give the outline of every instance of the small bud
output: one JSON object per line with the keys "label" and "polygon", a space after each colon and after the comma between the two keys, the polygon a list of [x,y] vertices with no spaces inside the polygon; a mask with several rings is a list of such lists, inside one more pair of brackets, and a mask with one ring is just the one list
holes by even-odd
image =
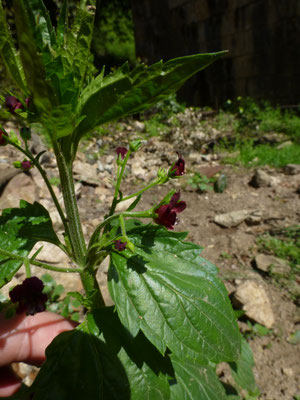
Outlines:
{"label": "small bud", "polygon": [[116,152],[119,159],[119,156],[121,156],[121,159],[124,160],[126,153],[127,155],[128,150],[124,147],[117,147],[116,150]]}
{"label": "small bud", "polygon": [[15,110],[24,108],[22,103],[14,96],[6,96],[5,100],[5,104],[7,108],[8,108],[11,113],[14,113],[15,111]]}
{"label": "small bud", "polygon": [[171,167],[168,174],[170,178],[174,178],[182,175],[185,174],[185,162],[180,153],[177,153],[178,157],[178,159],[176,163]]}
{"label": "small bud", "polygon": [[5,138],[6,135],[8,137],[7,133],[4,130],[0,129],[0,146],[4,146],[8,144],[7,140]]}
{"label": "small bud", "polygon": [[132,152],[134,152],[138,151],[141,146],[141,140],[139,139],[132,141],[129,143],[129,147]]}
{"label": "small bud", "polygon": [[21,168],[23,171],[27,171],[31,169],[33,166],[31,161],[29,160],[23,160],[25,161],[21,162]]}
{"label": "small bud", "polygon": [[169,179],[168,172],[167,170],[163,168],[159,168],[157,172],[157,176],[159,179],[161,184],[166,183]]}
{"label": "small bud", "polygon": [[123,242],[120,240],[116,240],[115,243],[115,249],[119,251],[121,251],[125,250],[127,243],[128,242]]}
{"label": "small bud", "polygon": [[30,140],[31,138],[31,132],[30,128],[26,127],[22,127],[20,131],[20,134],[23,140],[26,141]]}

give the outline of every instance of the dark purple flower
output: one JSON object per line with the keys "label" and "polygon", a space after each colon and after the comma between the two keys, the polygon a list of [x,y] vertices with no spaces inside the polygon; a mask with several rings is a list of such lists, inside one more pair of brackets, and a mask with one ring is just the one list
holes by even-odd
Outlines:
{"label": "dark purple flower", "polygon": [[178,192],[173,195],[169,203],[170,204],[164,204],[154,211],[157,215],[157,217],[154,221],[158,224],[165,226],[166,228],[171,230],[174,229],[174,226],[177,220],[177,213],[179,213],[183,211],[186,207],[186,203],[183,201],[179,201],[180,197],[180,193]]}
{"label": "dark purple flower", "polygon": [[31,169],[33,166],[30,160],[23,160],[25,161],[21,162],[21,168],[23,171],[27,171]]}
{"label": "dark purple flower", "polygon": [[1,129],[0,130],[0,146],[4,146],[8,143],[7,142],[5,138],[5,136],[8,136],[6,132]]}
{"label": "dark purple flower", "polygon": [[117,147],[116,150],[116,152],[119,158],[119,155],[121,155],[122,160],[124,159],[126,154],[127,154],[128,150],[124,147]]}
{"label": "dark purple flower", "polygon": [[24,108],[22,103],[14,96],[7,96],[5,99],[5,104],[9,111],[13,113],[16,109],[20,109]]}
{"label": "dark purple flower", "polygon": [[123,242],[120,240],[116,240],[115,243],[115,247],[118,251],[122,251],[125,250],[127,243],[128,242]]}
{"label": "dark purple flower", "polygon": [[31,97],[27,98],[25,100],[26,107],[27,106],[28,108],[31,102]]}
{"label": "dark purple flower", "polygon": [[180,153],[176,153],[178,154],[178,159],[176,163],[172,166],[169,172],[169,176],[171,177],[180,176],[184,174],[185,172],[185,162]]}
{"label": "dark purple flower", "polygon": [[19,314],[26,312],[27,315],[33,315],[39,312],[43,312],[46,308],[45,304],[47,301],[47,294],[43,293],[44,285],[40,279],[36,277],[31,277],[25,279],[22,284],[18,285],[8,293],[13,303],[18,303],[16,311]]}

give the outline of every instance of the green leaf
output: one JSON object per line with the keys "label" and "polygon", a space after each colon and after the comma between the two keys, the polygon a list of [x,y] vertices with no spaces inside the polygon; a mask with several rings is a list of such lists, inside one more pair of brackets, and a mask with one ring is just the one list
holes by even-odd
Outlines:
{"label": "green leaf", "polygon": [[[100,310],[94,310],[93,319],[89,318],[89,328],[102,340],[97,342],[99,346],[102,360],[104,379],[104,398],[111,400],[150,400],[157,399],[166,400],[170,398],[170,390],[168,380],[168,375],[173,374],[172,367],[170,361],[167,357],[163,357],[145,337],[141,332],[134,338],[131,337],[125,327],[121,324],[117,314],[113,311],[115,307],[107,307]],[[96,324],[96,333],[95,328],[94,324]]]}
{"label": "green leaf", "polygon": [[85,79],[88,73],[88,69],[91,64],[91,54],[90,49],[93,32],[95,14],[94,10],[95,4],[95,0],[81,0],[80,5],[77,7],[75,19],[71,29],[67,33],[65,40],[65,50],[64,55],[73,73],[76,86],[81,89],[85,81]]}
{"label": "green leaf", "polygon": [[96,346],[94,338],[90,335],[79,330],[72,330],[74,331],[64,332],[56,337],[46,350],[46,360],[29,391],[31,395],[30,399],[35,400],[54,400],[52,399],[67,400],[71,399],[78,400],[97,400],[104,399],[103,394],[103,373],[101,363],[101,358]]}
{"label": "green leaf", "polygon": [[242,342],[241,353],[240,358],[235,362],[231,362],[229,363],[232,375],[237,385],[241,388],[248,391],[250,395],[259,395],[259,390],[256,384],[252,369],[255,366],[252,351],[250,346],[246,340],[242,338]]}
{"label": "green leaf", "polygon": [[[95,90],[92,96],[84,100],[79,103],[78,111],[81,115],[86,115],[86,119],[78,126],[77,136],[81,137],[83,134],[97,126],[124,116],[140,112],[147,109],[179,89],[187,79],[219,58],[225,52],[218,52],[220,53],[200,54],[173,59],[165,63],[159,62],[149,67],[142,65],[138,67],[130,73],[126,64],[115,72],[106,76],[103,80],[103,84]],[[92,81],[89,86],[96,87],[96,82]]]}
{"label": "green leaf", "polygon": [[[188,358],[194,361],[210,360],[214,362],[231,361],[238,358],[240,347],[240,336],[232,308],[224,285],[216,275],[216,271],[200,257],[197,258],[197,246],[186,242],[182,242],[179,234],[170,232],[160,226],[142,225],[137,224],[136,228],[126,229],[129,240],[134,244],[136,251],[134,255],[126,250],[111,254],[109,273],[109,289],[116,306],[121,321],[134,337],[140,328],[149,340],[164,354],[167,347],[180,358]],[[202,249],[198,246],[198,255]]]}
{"label": "green leaf", "polygon": [[171,400],[193,400],[197,399],[202,400],[226,400],[227,398],[225,391],[216,374],[216,373],[212,367],[208,365],[200,365],[187,360],[183,360],[171,355],[171,360],[174,367],[176,380],[178,382],[171,386]]}
{"label": "green leaf", "polygon": [[[48,26],[41,4],[42,0],[14,0],[15,21],[17,30],[18,42],[20,50],[21,59],[28,87],[33,97],[33,102],[40,114],[48,113],[57,102],[57,97],[48,79],[46,79],[45,62],[50,56],[50,51],[48,47],[43,45],[44,41],[48,40],[50,44],[51,32],[47,32]],[[39,20],[40,18],[43,22],[40,29],[37,28],[38,17],[36,7],[41,7]]]}
{"label": "green leaf", "polygon": [[[59,245],[59,240],[54,232],[51,220],[48,212],[43,206],[36,202],[33,205],[21,199],[20,204],[20,208],[14,208],[4,209],[0,218],[0,237],[1,249],[23,256],[27,256],[37,241],[45,241]],[[9,282],[17,271],[21,267],[22,262],[14,260],[8,260],[0,254],[0,287]]]}
{"label": "green leaf", "polygon": [[68,0],[64,0],[62,5],[57,23],[57,27],[56,31],[57,37],[57,45],[58,47],[62,47],[64,45],[67,32],[68,24]]}
{"label": "green leaf", "polygon": [[26,84],[23,70],[20,58],[16,50],[10,33],[8,27],[4,12],[1,1],[0,2],[0,53],[4,64],[8,72],[13,79],[24,93],[27,93]]}

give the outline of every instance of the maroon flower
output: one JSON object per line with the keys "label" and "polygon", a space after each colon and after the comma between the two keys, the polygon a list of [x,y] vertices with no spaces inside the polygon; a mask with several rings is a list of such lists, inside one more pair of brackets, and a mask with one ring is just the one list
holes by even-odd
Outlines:
{"label": "maroon flower", "polygon": [[125,250],[127,243],[128,242],[123,242],[120,240],[116,240],[115,243],[115,247],[118,251],[122,251]]}
{"label": "maroon flower", "polygon": [[5,99],[5,104],[9,111],[13,113],[16,109],[20,109],[24,108],[22,103],[14,96],[7,96]]}
{"label": "maroon flower", "polygon": [[126,154],[127,154],[128,150],[124,147],[117,147],[116,150],[116,152],[119,158],[119,155],[121,155],[122,160],[124,159]]}
{"label": "maroon flower", "polygon": [[7,142],[5,138],[5,136],[8,136],[6,132],[1,129],[0,130],[0,146],[4,146],[8,143]]}
{"label": "maroon flower", "polygon": [[183,201],[179,201],[180,197],[180,193],[178,192],[173,195],[169,203],[170,204],[164,204],[154,211],[157,215],[157,217],[154,221],[158,224],[165,226],[166,228],[171,230],[174,229],[174,226],[177,220],[177,213],[179,213],[183,211],[186,207],[186,203]]}
{"label": "maroon flower", "polygon": [[8,293],[13,303],[19,303],[16,312],[19,314],[26,312],[27,315],[33,315],[39,312],[43,312],[46,308],[45,304],[48,298],[46,294],[42,292],[44,288],[44,284],[39,278],[35,277],[31,277],[25,279],[22,284],[18,285],[12,290]]}
{"label": "maroon flower", "polygon": [[174,177],[183,175],[185,172],[185,162],[180,153],[176,153],[178,154],[178,159],[176,163],[170,168],[168,176],[169,175],[170,177]]}
{"label": "maroon flower", "polygon": [[30,160],[23,160],[25,161],[21,162],[21,167],[20,167],[23,171],[27,171],[31,169],[33,166]]}

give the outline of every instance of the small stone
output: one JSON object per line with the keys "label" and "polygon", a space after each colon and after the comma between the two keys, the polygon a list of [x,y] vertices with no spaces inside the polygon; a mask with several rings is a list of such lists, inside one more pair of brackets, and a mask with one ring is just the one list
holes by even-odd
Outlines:
{"label": "small stone", "polygon": [[111,155],[108,155],[106,158],[106,164],[112,164],[115,160],[117,158]]}
{"label": "small stone", "polygon": [[252,186],[256,188],[265,187],[276,187],[280,183],[280,179],[276,177],[270,176],[269,174],[262,170],[257,170],[249,183]]}
{"label": "small stone", "polygon": [[214,222],[223,227],[224,227],[228,228],[237,226],[247,219],[248,216],[249,218],[250,212],[247,210],[241,210],[237,211],[233,211],[229,213],[221,214],[215,216],[214,221]]}
{"label": "small stone", "polygon": [[133,125],[136,131],[141,132],[143,132],[145,129],[145,124],[142,122],[137,120],[135,121],[134,121]]}
{"label": "small stone", "polygon": [[270,301],[263,287],[259,285],[259,284],[252,280],[246,280],[238,286],[236,290],[233,295],[235,302],[239,304],[247,317],[262,325],[266,326],[267,328],[271,328],[275,321],[274,315],[271,306]]}
{"label": "small stone", "polygon": [[279,150],[290,146],[293,145],[293,142],[289,140],[287,141],[286,141],[277,146],[276,148]]}
{"label": "small stone", "polygon": [[288,367],[283,367],[282,369],[282,373],[287,376],[290,377],[292,377],[294,374],[293,369]]}
{"label": "small stone", "polygon": [[0,201],[0,209],[8,208],[13,207],[19,207],[19,203],[21,199],[25,200],[31,204],[38,200],[38,191],[36,186],[31,177],[23,173],[20,173],[10,180],[3,190]]}
{"label": "small stone", "polygon": [[255,257],[255,259],[256,267],[260,270],[266,272],[271,272],[271,273],[283,276],[288,276],[290,273],[290,269],[291,269],[289,264],[287,261],[271,255],[259,254]]}
{"label": "small stone", "polygon": [[74,173],[74,177],[76,180],[84,182],[91,185],[97,185],[95,186],[101,185],[101,181],[98,175],[97,171],[97,167],[96,164],[92,165],[88,163],[77,160],[74,162],[73,173]]}
{"label": "small stone", "polygon": [[285,174],[290,175],[295,175],[300,173],[300,164],[287,164],[284,169]]}

